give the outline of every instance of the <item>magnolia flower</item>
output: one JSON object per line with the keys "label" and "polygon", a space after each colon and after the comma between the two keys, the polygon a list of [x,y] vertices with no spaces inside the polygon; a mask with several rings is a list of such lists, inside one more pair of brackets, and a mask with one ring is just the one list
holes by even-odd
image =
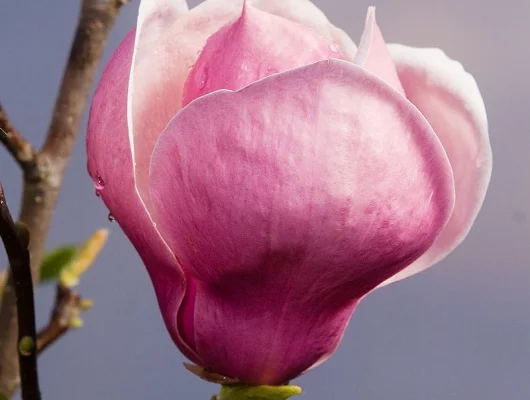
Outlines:
{"label": "magnolia flower", "polygon": [[88,170],[103,201],[136,248],[150,274],[167,329],[178,347],[190,360],[209,371],[252,384],[279,384],[295,377],[327,359],[337,348],[351,315],[361,299],[376,288],[417,273],[438,262],[462,242],[475,219],[484,198],[492,168],[485,109],[474,79],[441,51],[386,44],[376,23],[374,8],[369,9],[359,48],[308,0],[209,0],[189,11],[184,0],[142,0],[136,29],[123,40],[106,68],[92,103],[87,140]]}

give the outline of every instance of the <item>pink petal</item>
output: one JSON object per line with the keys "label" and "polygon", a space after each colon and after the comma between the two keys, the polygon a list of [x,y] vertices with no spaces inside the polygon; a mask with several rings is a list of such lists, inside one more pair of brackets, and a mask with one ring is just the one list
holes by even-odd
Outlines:
{"label": "pink petal", "polygon": [[[246,2],[254,7],[264,11],[303,25],[313,30],[325,39],[334,44],[339,52],[345,55],[347,59],[353,60],[357,49],[355,44],[344,31],[334,26],[327,18],[324,13],[309,0],[254,0]],[[215,6],[227,9],[236,9],[241,10],[245,0],[208,0],[199,6],[207,5],[211,6],[215,4]]]}
{"label": "pink petal", "polygon": [[341,53],[349,60],[353,60],[357,49],[354,43],[344,31],[331,24],[322,11],[309,0],[254,0],[251,4],[255,7],[270,13],[304,25],[312,29],[324,38],[331,42],[336,50]]}
{"label": "pink petal", "polygon": [[358,299],[377,285],[408,265],[429,248],[449,218],[453,204],[453,184],[450,166],[443,149],[430,126],[413,105],[382,81],[358,66],[341,60],[327,60],[266,78],[235,92],[223,90],[195,99],[174,118],[160,138],[152,156],[149,187],[153,205],[152,212],[162,234],[196,284],[194,330],[196,349],[206,367],[215,372],[254,383],[280,383],[291,379],[327,357],[335,350]]}
{"label": "pink petal", "polygon": [[361,38],[358,51],[353,62],[361,66],[374,74],[387,83],[403,95],[404,92],[399,79],[392,59],[386,46],[384,39],[375,19],[375,7],[369,7],[366,18],[365,29]]}
{"label": "pink petal", "polygon": [[473,77],[463,69],[461,64],[449,58],[439,49],[426,49],[414,48],[392,43],[389,48],[408,99],[423,113],[435,131],[446,151],[454,174],[456,198],[454,211],[446,227],[431,249],[409,267],[385,282],[381,286],[403,279],[421,271],[438,262],[455,249],[466,237],[483,203],[490,179],[492,166],[492,157],[488,134],[487,118],[483,100]]}
{"label": "pink petal", "polygon": [[87,146],[88,170],[100,195],[107,207],[137,250],[146,266],[154,284],[159,304],[163,305],[162,312],[165,323],[174,341],[188,358],[196,362],[200,362],[199,358],[182,340],[177,330],[177,312],[184,296],[185,284],[183,275],[173,255],[163,241],[150,220],[134,188],[133,167],[127,129],[127,94],[130,66],[135,34],[133,30],[124,40],[105,69],[92,103],[87,134]]}
{"label": "pink petal", "polygon": [[246,4],[239,19],[221,29],[209,38],[199,58],[190,73],[185,85],[183,102],[184,106],[196,98],[216,90],[223,89],[237,90],[251,83],[269,75],[305,65],[328,58],[342,58],[342,56],[332,44],[309,28],[269,13],[264,12]]}

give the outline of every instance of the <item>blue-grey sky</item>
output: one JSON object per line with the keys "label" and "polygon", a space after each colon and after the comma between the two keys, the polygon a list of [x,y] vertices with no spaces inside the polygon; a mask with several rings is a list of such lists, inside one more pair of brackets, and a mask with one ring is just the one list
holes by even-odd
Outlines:
{"label": "blue-grey sky", "polygon": [[[426,400],[468,399],[479,400],[525,400],[530,398],[530,78],[528,67],[530,63],[530,1],[524,0],[505,2],[474,0],[314,0],[333,22],[347,32],[357,42],[362,30],[366,8],[373,3],[378,7],[378,21],[387,41],[416,46],[441,47],[476,77],[487,107],[494,158],[494,172],[486,202],[469,237],[452,255],[426,272],[371,294],[359,307],[336,354],[328,362],[295,381],[305,389],[304,399],[384,400],[389,399]],[[78,290],[95,301],[95,308],[85,315],[85,327],[66,336],[39,359],[41,386],[45,399],[63,400],[122,399],[208,399],[218,388],[199,380],[182,368],[183,358],[172,343],[162,322],[149,279],[134,249],[117,226],[107,221],[107,210],[96,196],[87,172],[84,145],[86,114],[64,186],[49,239],[49,247],[86,238],[95,228],[110,227],[110,241],[93,269],[84,278]],[[80,1],[1,0],[0,7],[0,99],[19,129],[37,146],[42,143],[75,26]],[[12,210],[17,210],[21,185],[19,172],[5,151],[0,149],[0,174]],[[125,7],[111,35],[104,57],[105,63],[124,35],[135,25],[137,0]],[[53,288],[41,288],[37,296],[38,324],[45,323],[53,298]]]}

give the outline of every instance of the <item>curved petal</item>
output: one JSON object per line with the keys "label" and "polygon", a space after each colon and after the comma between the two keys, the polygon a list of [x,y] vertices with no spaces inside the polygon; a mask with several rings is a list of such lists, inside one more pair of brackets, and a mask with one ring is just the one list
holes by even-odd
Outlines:
{"label": "curved petal", "polygon": [[483,100],[473,77],[465,71],[461,64],[449,58],[439,49],[426,49],[414,48],[392,43],[389,48],[408,99],[419,109],[429,122],[446,150],[454,174],[456,198],[454,211],[446,227],[429,251],[410,266],[381,285],[383,286],[408,277],[425,269],[441,260],[461,243],[468,233],[483,203],[491,175],[492,157],[488,134],[487,118]]}
{"label": "curved petal", "polygon": [[325,39],[310,29],[277,16],[260,10],[245,3],[240,17],[235,21],[225,26],[209,38],[187,79],[184,90],[183,106],[196,98],[216,90],[223,89],[238,90],[247,85],[271,74],[281,72],[328,58],[343,58],[341,54]]}
{"label": "curved petal", "polygon": [[409,264],[430,247],[450,216],[454,196],[451,170],[445,152],[428,123],[412,104],[378,78],[355,65],[341,60],[326,60],[301,68],[270,76],[237,92],[217,91],[197,99],[184,108],[170,123],[158,141],[152,156],[149,187],[153,205],[152,212],[163,235],[196,284],[194,327],[196,347],[207,369],[251,383],[281,383],[294,377],[330,355],[336,348],[358,299],[377,285]]}
{"label": "curved petal", "polygon": [[94,96],[89,119],[86,143],[87,147],[88,169],[97,191],[112,214],[140,255],[147,268],[154,285],[165,323],[174,341],[185,355],[198,364],[200,360],[195,354],[182,340],[177,330],[177,312],[184,296],[185,286],[183,275],[173,255],[163,242],[148,216],[134,188],[133,167],[128,137],[127,120],[127,92],[132,51],[135,32],[133,31],[124,40],[113,56],[106,68]]}
{"label": "curved petal", "polygon": [[399,92],[404,95],[404,91],[399,79],[392,59],[386,46],[384,39],[375,19],[375,7],[369,7],[367,13],[364,32],[361,38],[358,51],[353,61],[356,64],[360,65],[383,80]]}

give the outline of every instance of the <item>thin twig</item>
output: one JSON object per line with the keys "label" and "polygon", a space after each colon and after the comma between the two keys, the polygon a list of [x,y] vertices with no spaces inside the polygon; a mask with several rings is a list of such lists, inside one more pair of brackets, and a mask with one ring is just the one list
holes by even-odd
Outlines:
{"label": "thin twig", "polygon": [[29,233],[24,227],[15,225],[6,202],[2,186],[0,183],[0,234],[6,250],[14,283],[14,287],[16,298],[18,329],[18,341],[19,347],[18,356],[23,400],[40,400],[40,395],[37,367],[35,312],[33,285],[30,264],[30,255],[27,247],[29,243]]}
{"label": "thin twig", "polygon": [[2,296],[4,288],[7,283],[7,280],[8,276],[7,271],[0,271],[0,299]]}
{"label": "thin twig", "polygon": [[[43,149],[35,155],[35,161],[32,167],[25,171],[25,180],[20,219],[29,229],[32,239],[29,248],[31,259],[31,266],[34,282],[38,279],[38,270],[43,254],[47,236],[63,179],[65,170],[71,155],[82,115],[93,81],[94,75],[110,30],[121,8],[128,1],[122,0],[83,0],[80,17],[50,125]],[[8,398],[12,396],[19,383],[18,375],[16,300],[10,279],[5,288],[0,310],[0,392]]]}
{"label": "thin twig", "polygon": [[59,339],[70,330],[72,319],[76,318],[82,310],[82,300],[79,294],[78,294],[71,289],[59,284],[57,284],[55,303],[48,324],[37,334],[37,353],[39,354]]}
{"label": "thin twig", "polygon": [[9,119],[0,102],[0,140],[22,169],[24,171],[31,167],[35,156],[35,153],[31,145],[14,126]]}

